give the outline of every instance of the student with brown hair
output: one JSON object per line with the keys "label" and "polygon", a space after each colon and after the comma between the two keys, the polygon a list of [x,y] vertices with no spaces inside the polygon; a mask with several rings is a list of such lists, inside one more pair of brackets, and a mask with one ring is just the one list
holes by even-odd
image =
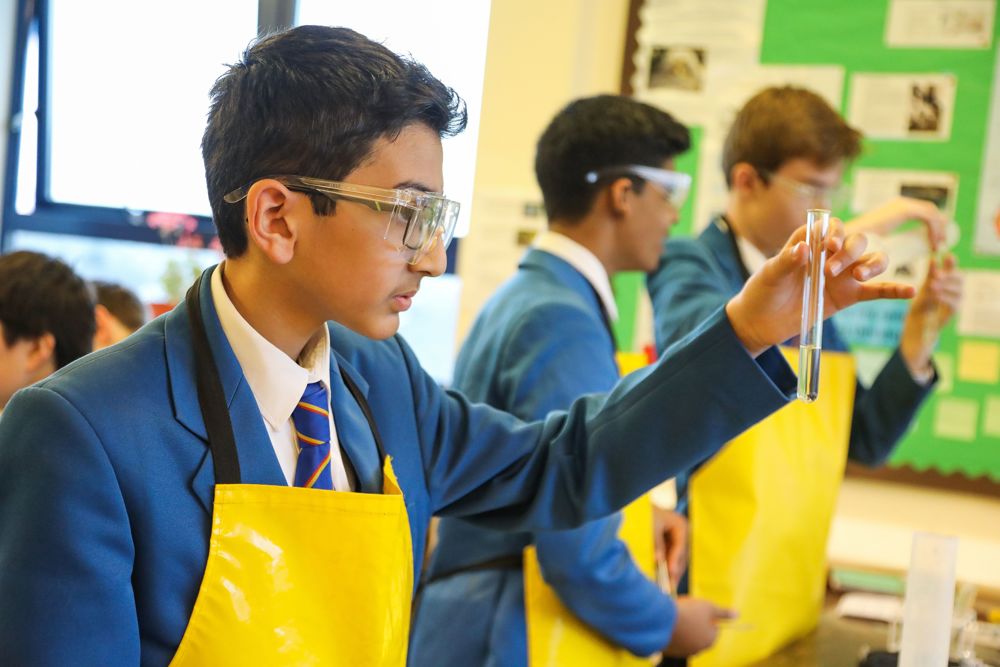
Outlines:
{"label": "student with brown hair", "polygon": [[[691,518],[690,592],[734,608],[752,631],[723,633],[716,646],[698,664],[735,666],[759,659],[812,628],[818,619],[825,581],[825,546],[836,494],[847,459],[878,466],[890,455],[937,378],[930,355],[942,328],[954,314],[961,292],[961,282],[951,256],[932,265],[905,318],[899,345],[870,388],[858,383],[846,346],[832,320],[825,323],[820,398],[815,405],[789,405],[725,447],[714,459],[694,466],[678,478],[679,505]],[[758,92],[738,113],[725,141],[722,160],[729,191],[727,207],[697,238],[676,238],[666,244],[659,267],[648,279],[655,317],[657,347],[661,352],[696,329],[715,308],[741,290],[784,245],[811,208],[830,208],[845,168],[861,152],[861,135],[819,96],[802,88],[780,87]],[[853,231],[887,231],[913,218],[925,223],[933,245],[942,239],[945,219],[929,202],[900,197],[846,224]]]}

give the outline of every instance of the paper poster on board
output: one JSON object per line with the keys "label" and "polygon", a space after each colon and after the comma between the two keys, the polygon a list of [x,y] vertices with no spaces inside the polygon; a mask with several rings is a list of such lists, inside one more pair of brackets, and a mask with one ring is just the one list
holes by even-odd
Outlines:
{"label": "paper poster on board", "polygon": [[765,5],[764,0],[746,0],[736,3],[726,0],[646,0],[640,14],[640,27],[636,35],[638,43],[634,58],[635,71],[631,83],[636,97],[667,110],[685,125],[702,125],[713,112],[716,101],[717,79],[729,79],[733,72],[744,70],[748,63],[758,62],[762,36]]}
{"label": "paper poster on board", "polygon": [[926,200],[933,203],[950,218],[954,218],[955,209],[958,192],[958,175],[952,172],[865,168],[854,169],[851,190],[851,209],[856,214],[872,209],[896,197],[903,196]]}
{"label": "paper poster on board", "polygon": [[974,248],[977,253],[996,256],[1000,256],[1000,50],[998,50],[994,68],[994,77],[985,138],[985,148],[980,176],[979,195],[977,206]]}
{"label": "paper poster on board", "polygon": [[948,141],[950,137],[955,95],[956,77],[949,74],[919,73],[905,74],[887,74],[866,73],[853,75],[851,79],[850,102],[848,117],[850,124],[862,131],[868,139],[882,139]]}
{"label": "paper poster on board", "polygon": [[962,272],[964,277],[963,294],[957,318],[957,326],[959,335],[995,338],[1000,338],[1000,271],[976,270],[967,270]]}
{"label": "paper poster on board", "polygon": [[995,18],[996,0],[891,0],[889,4],[885,37],[886,44],[891,47],[908,48],[959,48],[988,49],[992,45],[993,23]]}

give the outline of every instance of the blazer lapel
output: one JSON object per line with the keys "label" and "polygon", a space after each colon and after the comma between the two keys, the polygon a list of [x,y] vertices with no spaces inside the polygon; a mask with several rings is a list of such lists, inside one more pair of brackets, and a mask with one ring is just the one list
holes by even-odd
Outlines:
{"label": "blazer lapel", "polygon": [[[203,272],[200,294],[204,324],[232,421],[243,483],[278,485],[287,484],[276,457],[256,401],[221,327],[211,295],[211,275],[214,268]],[[165,346],[171,394],[177,420],[205,443],[206,449],[192,480],[192,489],[207,512],[212,513],[215,480],[212,460],[207,445],[207,434],[198,399],[194,368],[194,354],[191,337],[191,323],[184,300],[168,315],[165,327]]]}
{"label": "blazer lapel", "polygon": [[744,283],[744,268],[741,259],[737,253],[731,231],[724,221],[716,220],[704,230],[699,238],[712,252],[728,282],[733,294],[739,292]]}
{"label": "blazer lapel", "polygon": [[382,493],[382,472],[377,449],[372,431],[361,407],[345,384],[341,375],[341,369],[348,373],[365,397],[368,393],[368,383],[335,351],[331,350],[330,372],[331,390],[331,404],[335,426],[341,450],[344,456],[348,458],[356,473],[359,486],[356,491],[367,493]]}
{"label": "blazer lapel", "polygon": [[600,317],[608,331],[612,353],[616,350],[616,344],[614,330],[607,312],[596,290],[583,274],[564,259],[543,250],[532,248],[524,256],[519,265],[520,269],[539,271],[549,275],[550,279],[570,289]]}

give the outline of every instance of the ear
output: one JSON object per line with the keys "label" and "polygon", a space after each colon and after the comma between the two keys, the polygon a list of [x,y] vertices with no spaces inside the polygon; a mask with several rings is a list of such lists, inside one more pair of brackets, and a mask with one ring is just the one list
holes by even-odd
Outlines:
{"label": "ear", "polygon": [[763,185],[758,172],[753,166],[745,162],[739,162],[732,167],[731,172],[731,181],[730,190],[734,193],[744,195],[752,194],[757,188]]}
{"label": "ear", "polygon": [[57,367],[55,352],[56,341],[52,332],[44,332],[40,337],[29,340],[25,368],[28,373],[39,379],[43,378],[55,371]]}
{"label": "ear", "polygon": [[306,195],[297,195],[275,179],[263,179],[253,184],[246,199],[246,211],[247,233],[249,241],[274,263],[285,264],[293,258],[300,220],[304,205],[312,212],[311,203]]}
{"label": "ear", "polygon": [[95,305],[95,314],[96,328],[94,337],[93,348],[97,350],[111,345],[111,323],[112,325],[111,315],[107,308],[101,304]]}
{"label": "ear", "polygon": [[616,179],[610,183],[606,190],[606,194],[609,210],[615,218],[619,218],[624,217],[631,213],[633,205],[633,198],[635,194],[635,190],[633,182],[628,178],[622,177]]}

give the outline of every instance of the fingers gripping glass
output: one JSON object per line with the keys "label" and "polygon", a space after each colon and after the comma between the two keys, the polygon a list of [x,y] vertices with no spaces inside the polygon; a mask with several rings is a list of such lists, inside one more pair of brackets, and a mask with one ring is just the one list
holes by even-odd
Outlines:
{"label": "fingers gripping glass", "polygon": [[622,165],[589,172],[584,176],[587,182],[593,184],[604,178],[613,178],[625,176],[633,176],[653,183],[661,189],[669,203],[674,209],[679,210],[686,199],[691,182],[691,175],[643,165]]}
{"label": "fingers gripping glass", "polygon": [[[389,189],[351,184],[308,177],[283,175],[268,177],[280,182],[290,189],[321,194],[334,201],[338,200],[361,204],[377,212],[389,214],[383,238],[395,244],[411,264],[417,263],[440,242],[445,250],[453,237],[460,206],[458,202],[447,199],[442,196],[414,189]],[[240,203],[247,195],[253,182],[225,195],[224,201],[231,204]]]}

